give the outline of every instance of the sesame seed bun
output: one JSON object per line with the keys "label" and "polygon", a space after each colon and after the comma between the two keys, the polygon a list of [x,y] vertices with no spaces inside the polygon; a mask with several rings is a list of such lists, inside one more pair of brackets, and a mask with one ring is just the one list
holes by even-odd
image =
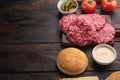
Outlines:
{"label": "sesame seed bun", "polygon": [[116,72],[111,73],[107,78],[106,80],[120,80],[120,71],[116,71]]}
{"label": "sesame seed bun", "polygon": [[71,48],[67,48],[60,51],[57,57],[57,65],[60,70],[64,73],[68,75],[76,75],[82,73],[84,70],[85,72],[86,67],[87,69],[88,63],[88,59],[84,52],[83,52],[80,50],[79,49],[70,47]]}

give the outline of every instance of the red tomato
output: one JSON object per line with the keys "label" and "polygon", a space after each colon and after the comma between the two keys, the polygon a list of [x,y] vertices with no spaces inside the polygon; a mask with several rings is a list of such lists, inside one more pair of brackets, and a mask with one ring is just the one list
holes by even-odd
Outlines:
{"label": "red tomato", "polygon": [[95,0],[83,0],[81,4],[82,10],[87,13],[91,13],[95,11],[96,7],[96,3]]}
{"label": "red tomato", "polygon": [[117,1],[115,0],[102,0],[101,3],[101,4],[103,11],[107,12],[111,12],[115,10],[117,7]]}

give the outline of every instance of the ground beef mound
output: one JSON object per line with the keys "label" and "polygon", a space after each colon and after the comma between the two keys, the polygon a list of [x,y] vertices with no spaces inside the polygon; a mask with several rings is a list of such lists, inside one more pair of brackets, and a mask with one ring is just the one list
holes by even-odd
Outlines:
{"label": "ground beef mound", "polygon": [[70,25],[77,21],[77,19],[78,15],[74,14],[69,14],[71,15],[67,15],[65,16],[59,21],[60,27],[61,30],[66,33]]}
{"label": "ground beef mound", "polygon": [[114,38],[115,34],[115,30],[114,29],[110,24],[106,23],[103,28],[96,32],[95,36],[94,34],[94,40],[93,38],[94,43],[98,44],[107,43],[111,42]]}
{"label": "ground beef mound", "polygon": [[115,30],[110,24],[106,23],[104,18],[100,15],[95,13],[93,14],[80,14],[82,15],[71,14],[64,16],[63,17],[59,22],[60,28],[67,36],[68,39],[75,44],[76,44],[80,46],[84,46],[89,45],[95,43],[93,44],[98,44],[107,43],[112,41],[115,35]]}

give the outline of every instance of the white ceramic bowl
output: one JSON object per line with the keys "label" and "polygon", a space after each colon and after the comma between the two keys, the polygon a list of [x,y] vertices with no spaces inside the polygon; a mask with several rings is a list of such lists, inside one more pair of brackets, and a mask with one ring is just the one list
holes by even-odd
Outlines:
{"label": "white ceramic bowl", "polygon": [[74,10],[70,11],[65,11],[61,10],[61,5],[68,0],[59,0],[57,6],[58,10],[63,14],[67,14],[74,13],[78,8],[78,4],[77,0],[72,0],[75,1],[76,5],[76,8]]}
{"label": "white ceramic bowl", "polygon": [[107,44],[102,44],[95,46],[95,47],[92,52],[93,60],[94,58],[95,62],[101,65],[108,65],[112,63],[112,61],[113,63],[117,56],[116,50],[111,46]]}

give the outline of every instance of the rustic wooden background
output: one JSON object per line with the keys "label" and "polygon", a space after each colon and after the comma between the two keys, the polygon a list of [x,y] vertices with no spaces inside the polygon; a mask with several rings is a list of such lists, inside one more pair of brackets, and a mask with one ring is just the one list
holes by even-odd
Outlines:
{"label": "rustic wooden background", "polygon": [[[59,51],[65,47],[61,45],[61,31],[60,31],[58,22],[61,17],[63,16],[57,9],[57,4],[58,0],[0,0],[0,80],[59,80],[59,78],[66,77],[71,77],[64,74],[59,71],[56,65],[56,57]],[[120,70],[120,38],[119,34],[120,26],[120,1],[118,0],[118,7],[114,12],[108,13],[103,12],[99,3],[98,2],[97,8],[94,12],[101,14],[105,14],[110,15],[112,23],[111,23],[115,28],[117,32],[116,34],[115,41],[113,46],[116,50],[118,54],[116,61],[112,64],[108,66],[101,66],[95,63],[92,58],[91,53],[92,50],[94,46],[82,47],[77,47],[80,49],[84,51],[87,55],[89,59],[89,64],[87,69],[84,73],[77,76],[76,77],[82,76],[97,75],[99,76],[100,80],[104,80],[111,72],[115,71]],[[80,6],[77,12],[82,13]]]}

